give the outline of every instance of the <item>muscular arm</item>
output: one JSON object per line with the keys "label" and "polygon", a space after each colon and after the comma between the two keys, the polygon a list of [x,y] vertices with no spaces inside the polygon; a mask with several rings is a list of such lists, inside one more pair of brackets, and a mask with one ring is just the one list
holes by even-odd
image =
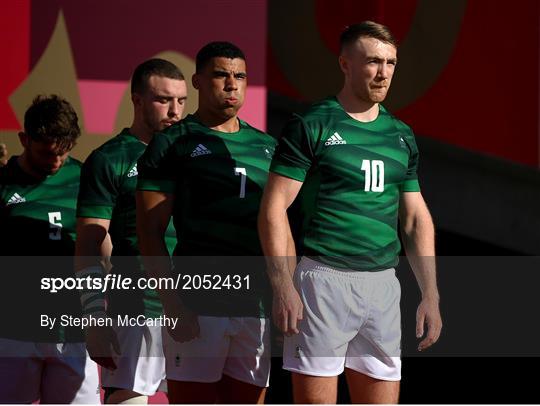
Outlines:
{"label": "muscular arm", "polygon": [[[76,231],[77,235],[75,251],[75,267],[76,271],[83,269],[89,266],[97,265],[96,260],[100,259],[103,261],[110,257],[112,252],[112,244],[110,236],[108,232],[110,224],[110,220],[106,219],[92,218],[78,218]],[[108,262],[102,264],[107,271],[109,269]]]}
{"label": "muscular arm", "polygon": [[[97,218],[77,218],[77,235],[75,251],[75,270],[82,278],[94,273],[84,272],[89,269],[102,273],[95,277],[103,277],[105,272],[110,271],[110,264],[109,259],[112,252],[112,244],[109,232],[110,220]],[[93,360],[102,366],[109,369],[117,369],[112,356],[112,349],[118,354],[122,353],[115,333],[111,327],[101,327],[95,326],[85,328],[86,340],[88,352]],[[105,299],[102,291],[83,292],[81,298],[84,307],[86,305],[95,309],[91,314],[97,314],[99,318],[105,311]],[[100,306],[101,310],[95,308]]]}
{"label": "muscular arm", "polygon": [[275,174],[271,173],[266,186],[261,204],[258,221],[260,239],[267,263],[267,270],[274,294],[273,305],[273,315],[274,323],[286,334],[298,333],[297,323],[302,317],[302,303],[293,283],[295,249],[287,214],[287,209],[293,202],[302,186],[301,182]]}
{"label": "muscular arm", "polygon": [[[137,191],[136,195],[137,205],[137,231],[139,246],[147,274],[154,278],[171,278],[171,263],[165,240],[165,233],[172,214],[174,195],[155,191]],[[174,339],[181,342],[190,340],[199,335],[199,327],[195,316],[184,307],[177,292],[170,289],[156,289],[160,298],[166,315],[170,317],[179,319],[178,329],[169,330]]]}
{"label": "muscular arm", "polygon": [[401,194],[400,207],[400,220],[402,237],[406,253],[414,273],[422,295],[422,299],[417,311],[416,335],[420,339],[424,334],[424,323],[428,328],[427,336],[420,342],[418,349],[422,351],[436,342],[440,335],[442,324],[439,308],[439,295],[437,287],[434,236],[434,226],[428,209],[420,192],[406,192]]}

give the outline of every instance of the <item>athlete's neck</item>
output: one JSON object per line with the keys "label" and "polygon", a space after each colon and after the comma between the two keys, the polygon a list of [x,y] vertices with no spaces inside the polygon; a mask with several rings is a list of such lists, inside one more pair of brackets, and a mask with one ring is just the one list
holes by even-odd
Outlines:
{"label": "athlete's neck", "polygon": [[337,95],[337,99],[347,114],[357,121],[364,122],[370,122],[377,119],[379,112],[379,103],[367,102],[361,100],[350,91],[348,87],[344,87]]}
{"label": "athlete's neck", "polygon": [[234,133],[240,131],[240,126],[238,118],[236,114],[234,116],[227,118],[221,117],[217,117],[210,113],[203,111],[205,110],[198,109],[193,115],[205,126],[213,130],[228,133]]}
{"label": "athlete's neck", "polygon": [[148,129],[146,125],[138,120],[134,119],[132,126],[129,129],[130,134],[134,135],[140,141],[145,144],[149,144],[153,137],[154,133],[149,129]]}
{"label": "athlete's neck", "polygon": [[27,155],[24,151],[17,159],[17,163],[23,172],[32,177],[36,179],[43,179],[47,177],[47,175],[45,175],[41,172],[34,170],[32,166],[28,161]]}

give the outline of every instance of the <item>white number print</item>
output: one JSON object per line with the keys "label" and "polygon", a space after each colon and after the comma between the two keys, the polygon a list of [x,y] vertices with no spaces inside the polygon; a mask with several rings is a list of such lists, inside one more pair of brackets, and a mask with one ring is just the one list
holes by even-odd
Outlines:
{"label": "white number print", "polygon": [[236,176],[240,175],[241,177],[240,193],[239,196],[241,198],[245,198],[246,181],[247,173],[246,168],[236,167],[234,170]]}
{"label": "white number print", "polygon": [[363,160],[362,163],[361,170],[365,172],[365,182],[364,191],[380,192],[384,192],[384,162],[380,160]]}
{"label": "white number print", "polygon": [[61,212],[49,212],[48,214],[50,230],[49,235],[49,239],[52,240],[61,240],[61,234],[62,224],[60,223],[61,219]]}

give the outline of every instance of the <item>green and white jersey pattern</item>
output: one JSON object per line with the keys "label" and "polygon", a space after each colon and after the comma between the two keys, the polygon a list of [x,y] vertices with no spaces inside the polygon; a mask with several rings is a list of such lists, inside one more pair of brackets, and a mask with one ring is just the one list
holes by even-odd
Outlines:
{"label": "green and white jersey pattern", "polygon": [[[114,273],[120,273],[127,277],[136,278],[146,276],[137,257],[140,253],[137,242],[136,229],[136,209],[135,196],[138,172],[137,161],[146,149],[146,145],[131,134],[128,129],[124,129],[121,133],[92,152],[83,165],[81,176],[81,183],[77,209],[77,217],[106,219],[110,220],[109,233],[113,244],[112,259]],[[110,306],[112,313],[144,314],[148,317],[158,317],[162,311],[156,291],[146,290],[143,298],[138,296],[138,290],[131,292],[114,292],[110,299]],[[176,244],[175,232],[171,222],[166,235],[166,242],[171,254]],[[129,261],[127,257],[132,257],[134,261]]]}
{"label": "green and white jersey pattern", "polygon": [[[3,258],[1,264],[5,290],[0,299],[2,318],[0,325],[0,337],[35,342],[80,342],[84,340],[81,328],[60,327],[58,321],[52,329],[40,326],[40,314],[55,317],[65,314],[81,317],[79,294],[76,290],[63,290],[54,294],[40,288],[41,278],[48,277],[66,278],[73,277],[73,257],[75,245],[75,214],[81,165],[79,161],[69,157],[58,172],[41,180],[37,180],[23,171],[17,161],[17,157],[12,157],[6,166],[0,168],[0,254]],[[32,258],[40,256],[49,258]]]}
{"label": "green and white jersey pattern", "polygon": [[285,128],[271,166],[271,172],[303,182],[303,188],[300,194],[304,219],[303,223],[302,244],[306,255],[332,266],[360,271],[377,271],[397,266],[400,246],[397,230],[399,199],[402,192],[416,192],[420,190],[417,177],[418,151],[412,130],[381,106],[377,119],[366,123],[355,120],[346,113],[334,96],[316,104],[303,116],[295,115]]}
{"label": "green and white jersey pattern", "polygon": [[[233,133],[224,133],[210,129],[201,124],[194,115],[189,115],[182,121],[172,126],[163,133],[155,136],[139,163],[138,189],[174,194],[175,199],[173,217],[179,243],[174,255],[203,257],[212,256],[261,256],[262,252],[257,232],[257,216],[273,153],[277,142],[274,138],[252,127],[240,119],[240,131]],[[217,300],[215,305],[200,311],[210,315],[219,315],[228,305],[219,308]],[[254,277],[264,284],[264,265],[254,272]],[[255,302],[261,298],[253,297],[253,290],[244,294],[243,300]],[[244,310],[252,314],[260,314],[261,304],[256,302],[256,312],[249,309],[251,305],[247,304]]]}

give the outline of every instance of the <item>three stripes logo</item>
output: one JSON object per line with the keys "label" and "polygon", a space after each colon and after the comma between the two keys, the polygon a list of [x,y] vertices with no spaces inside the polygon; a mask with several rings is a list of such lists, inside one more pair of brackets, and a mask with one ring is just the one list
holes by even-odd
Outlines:
{"label": "three stripes logo", "polygon": [[194,157],[211,154],[212,152],[202,144],[198,144],[196,148],[193,151],[190,156],[193,157]]}
{"label": "three stripes logo", "polygon": [[138,176],[138,174],[137,165],[135,165],[129,172],[127,175],[127,177],[133,177]]}
{"label": "three stripes logo", "polygon": [[10,205],[15,204],[26,202],[26,199],[18,194],[19,193],[14,193],[9,199],[7,203],[6,202],[6,206]]}
{"label": "three stripes logo", "polygon": [[337,132],[333,132],[335,133],[330,137],[328,139],[325,143],[325,146],[340,145],[342,145],[347,143]]}

